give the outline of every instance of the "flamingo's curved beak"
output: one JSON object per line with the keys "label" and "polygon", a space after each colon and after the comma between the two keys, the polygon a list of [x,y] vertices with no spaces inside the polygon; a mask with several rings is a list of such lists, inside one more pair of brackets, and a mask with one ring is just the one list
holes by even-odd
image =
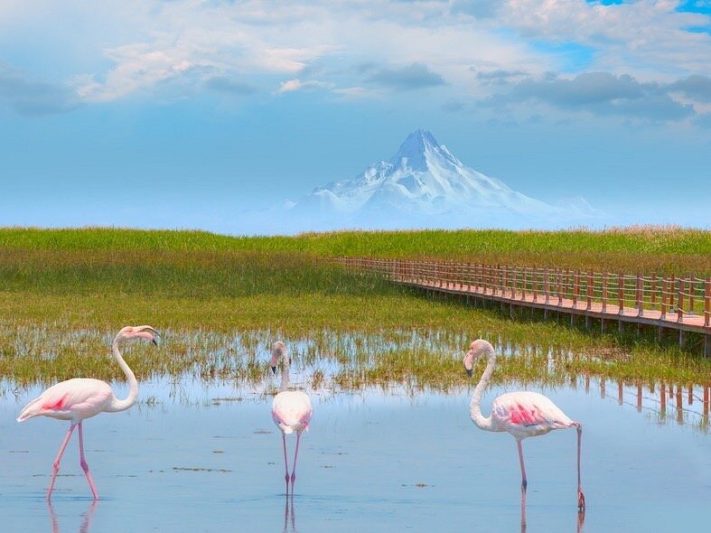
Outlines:
{"label": "flamingo's curved beak", "polygon": [[153,338],[151,341],[152,344],[156,346],[158,346],[158,342],[156,338]]}
{"label": "flamingo's curved beak", "polygon": [[272,369],[273,374],[276,374],[276,366],[271,366],[271,371]]}
{"label": "flamingo's curved beak", "polygon": [[468,377],[472,377],[473,373],[473,369],[466,369],[466,370]]}

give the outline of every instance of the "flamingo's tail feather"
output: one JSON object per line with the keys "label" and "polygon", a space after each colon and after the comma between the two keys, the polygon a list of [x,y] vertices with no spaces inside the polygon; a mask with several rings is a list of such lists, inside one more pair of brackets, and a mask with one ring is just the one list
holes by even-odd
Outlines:
{"label": "flamingo's tail feather", "polygon": [[24,407],[20,414],[17,418],[17,422],[22,422],[31,418],[38,415],[40,410],[38,402],[41,398],[35,398]]}

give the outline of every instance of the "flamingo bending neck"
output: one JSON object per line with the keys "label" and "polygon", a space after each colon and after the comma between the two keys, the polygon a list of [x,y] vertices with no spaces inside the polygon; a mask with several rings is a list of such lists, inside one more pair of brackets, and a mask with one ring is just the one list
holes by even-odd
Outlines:
{"label": "flamingo bending neck", "polygon": [[489,344],[485,347],[487,358],[487,365],[473,393],[470,404],[470,417],[477,427],[489,431],[494,431],[493,428],[491,416],[485,418],[482,414],[480,406],[481,398],[485,389],[488,385],[494,370],[496,356],[493,349]]}
{"label": "flamingo bending neck", "polygon": [[136,401],[139,393],[137,380],[133,372],[123,358],[117,345],[122,336],[119,334],[114,339],[112,343],[112,353],[118,364],[124,373],[129,385],[129,391],[128,396],[124,399],[119,399],[114,396],[110,405],[106,410],[109,412],[118,412],[126,410],[132,406]]}

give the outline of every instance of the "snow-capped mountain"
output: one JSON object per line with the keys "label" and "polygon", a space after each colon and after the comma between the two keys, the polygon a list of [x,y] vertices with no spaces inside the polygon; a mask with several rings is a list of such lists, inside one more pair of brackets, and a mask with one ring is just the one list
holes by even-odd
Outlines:
{"label": "snow-capped mountain", "polygon": [[578,206],[554,206],[527,196],[512,189],[501,181],[481,173],[465,165],[427,131],[418,130],[408,135],[392,159],[372,164],[361,174],[352,179],[337,181],[316,189],[288,208],[290,216],[295,224],[316,230],[350,227],[371,228],[456,227],[518,227],[549,226],[561,223],[560,217],[581,219],[592,214],[582,212]]}
{"label": "snow-capped mountain", "polygon": [[444,146],[439,144],[429,131],[417,130],[409,135],[391,159],[373,164],[360,175],[350,180],[338,181],[316,189],[299,203],[325,208],[344,213],[354,213],[364,210],[394,209],[410,213],[437,215],[452,213],[460,214],[462,209],[505,209],[515,213],[537,213],[551,208],[546,204],[528,197],[511,189],[502,182],[467,167]]}

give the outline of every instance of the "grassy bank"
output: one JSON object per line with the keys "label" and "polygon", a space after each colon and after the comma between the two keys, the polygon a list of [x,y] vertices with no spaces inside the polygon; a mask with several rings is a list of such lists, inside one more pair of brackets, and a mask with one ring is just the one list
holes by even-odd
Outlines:
{"label": "grassy bank", "polygon": [[[157,351],[137,346],[128,357],[141,378],[159,374],[246,379],[264,370],[253,357],[277,336],[311,346],[309,355],[340,366],[334,377],[342,386],[411,381],[440,386],[466,379],[458,373],[459,355],[471,338],[486,337],[527,355],[502,364],[501,379],[536,380],[552,383],[583,374],[629,380],[669,380],[684,383],[708,383],[711,363],[673,348],[658,348],[643,339],[593,334],[548,322],[512,321],[493,310],[473,309],[455,301],[433,301],[373,277],[355,276],[321,261],[322,256],[335,255],[439,253],[458,258],[455,244],[458,238],[483,254],[508,253],[512,257],[533,253],[530,238],[550,243],[542,257],[575,256],[564,248],[577,239],[599,249],[595,258],[603,263],[606,252],[640,263],[659,259],[659,249],[675,257],[674,268],[707,258],[708,233],[669,231],[665,241],[652,235],[615,232],[592,234],[516,234],[500,232],[348,233],[248,239],[193,232],[106,230],[44,230],[0,229],[0,374],[19,383],[49,382],[78,375],[121,379],[120,371],[108,359],[108,343],[120,326],[148,323],[165,332],[166,343]],[[624,253],[618,239],[636,243],[635,252]],[[556,353],[553,375],[545,358]],[[252,344],[239,344],[245,334]],[[386,339],[381,344],[367,339]]]}

